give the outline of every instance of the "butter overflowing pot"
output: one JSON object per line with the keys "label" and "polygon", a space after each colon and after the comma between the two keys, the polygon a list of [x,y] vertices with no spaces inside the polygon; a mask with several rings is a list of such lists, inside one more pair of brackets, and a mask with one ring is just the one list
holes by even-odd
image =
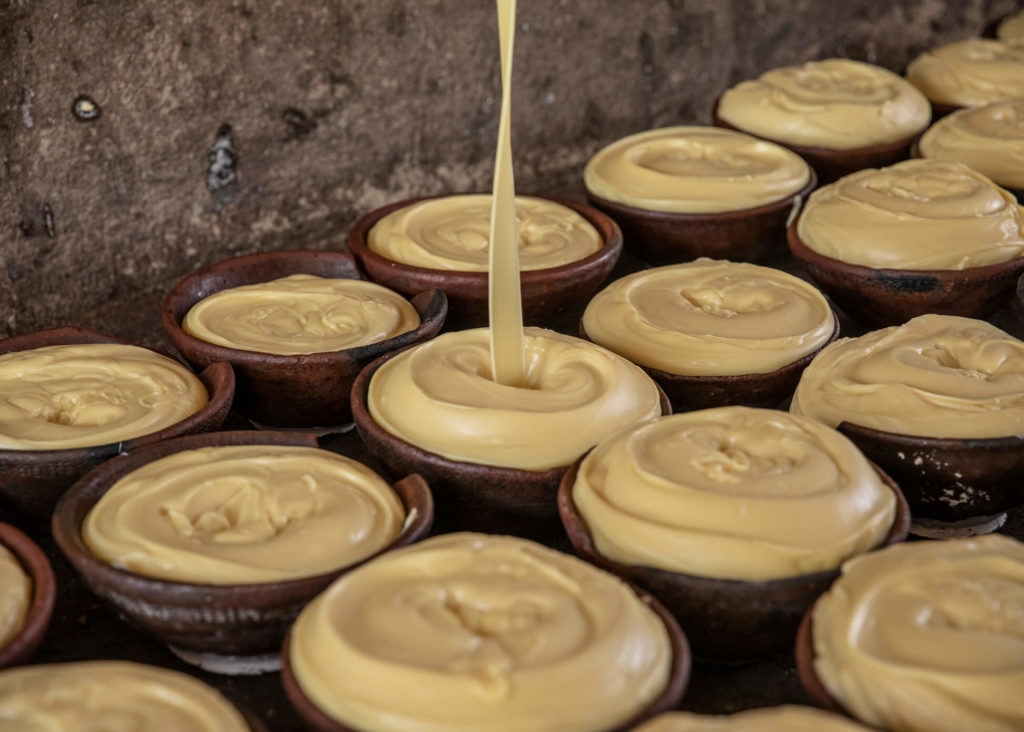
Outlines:
{"label": "butter overflowing pot", "polygon": [[[252,286],[301,275],[327,278],[326,289],[332,279],[361,280],[355,261],[348,254],[328,251],[281,251],[248,255],[218,262],[179,281],[166,296],[162,308],[162,324],[173,345],[192,364],[200,368],[216,360],[232,364],[238,378],[238,394],[233,408],[258,424],[280,427],[331,428],[351,422],[348,394],[352,380],[365,364],[384,353],[433,337],[441,330],[448,309],[444,293],[424,288],[412,294],[411,307],[399,302],[400,314],[389,314],[389,318],[410,325],[418,319],[418,325],[395,336],[350,348],[308,353],[289,353],[286,348],[276,353],[231,347],[197,337],[185,327],[186,316],[202,301],[235,288]],[[360,324],[361,314],[316,312],[316,320],[325,319],[323,336],[348,332]],[[268,318],[286,318],[293,323],[310,320],[293,301],[267,305]],[[247,323],[247,336],[257,332],[261,339],[274,323]],[[288,282],[264,293],[262,297],[280,297]],[[309,338],[308,343],[331,342],[328,338]],[[247,348],[258,348],[261,341],[253,342]],[[203,319],[194,317],[200,327]]]}

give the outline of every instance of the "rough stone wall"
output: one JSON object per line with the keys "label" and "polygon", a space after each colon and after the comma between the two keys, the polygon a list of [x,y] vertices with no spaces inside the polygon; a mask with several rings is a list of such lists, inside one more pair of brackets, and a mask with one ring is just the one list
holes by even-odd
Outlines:
{"label": "rough stone wall", "polygon": [[[223,257],[260,249],[339,246],[355,217],[382,203],[411,195],[486,188],[490,180],[499,93],[495,10],[489,0],[0,0],[0,335],[69,323],[87,325],[148,319],[161,294],[182,274]],[[672,123],[706,122],[712,101],[724,88],[768,68],[836,54],[866,60],[900,71],[913,56],[931,45],[977,34],[987,21],[1018,6],[1015,0],[520,0],[515,73],[513,139],[520,190],[563,189],[597,147],[629,132]]]}

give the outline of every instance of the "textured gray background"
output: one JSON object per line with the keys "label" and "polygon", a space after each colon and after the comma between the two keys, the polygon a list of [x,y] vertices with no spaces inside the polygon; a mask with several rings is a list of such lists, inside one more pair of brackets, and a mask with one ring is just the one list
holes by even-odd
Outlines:
{"label": "textured gray background", "polygon": [[[384,202],[415,194],[479,189],[489,184],[499,96],[494,4],[489,0],[248,0],[0,0],[0,336],[73,322],[154,341],[155,306],[172,281],[202,265],[237,253],[284,247],[337,247],[355,217]],[[514,143],[520,190],[566,190],[592,151],[623,134],[658,125],[706,121],[713,98],[727,86],[768,68],[835,54],[864,59],[898,70],[929,45],[976,34],[988,20],[1018,5],[1010,0],[520,0],[514,95]],[[237,158],[236,181],[214,192],[208,186],[210,148],[226,123]],[[83,123],[72,114],[73,101],[83,93],[99,103],[101,118]]]}

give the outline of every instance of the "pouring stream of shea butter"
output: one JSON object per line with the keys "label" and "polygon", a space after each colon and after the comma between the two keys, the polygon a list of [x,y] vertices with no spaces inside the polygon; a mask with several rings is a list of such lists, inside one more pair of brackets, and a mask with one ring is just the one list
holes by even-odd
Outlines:
{"label": "pouring stream of shea butter", "polygon": [[511,77],[515,28],[516,0],[497,0],[502,78],[502,96],[493,188],[489,260],[489,311],[492,373],[495,383],[510,386],[524,386],[526,381],[524,345],[516,219],[515,195],[510,134]]}

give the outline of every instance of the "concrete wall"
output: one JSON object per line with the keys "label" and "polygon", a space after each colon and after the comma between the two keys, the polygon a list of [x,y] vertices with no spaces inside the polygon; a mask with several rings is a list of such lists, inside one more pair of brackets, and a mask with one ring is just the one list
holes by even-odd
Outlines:
{"label": "concrete wall", "polygon": [[[154,307],[173,280],[204,264],[238,253],[284,247],[338,247],[355,217],[384,202],[416,194],[479,189],[489,186],[499,95],[495,12],[492,0],[0,0],[0,335],[73,322],[129,332],[139,323],[156,323]],[[520,0],[514,92],[514,146],[520,191],[563,189],[597,147],[629,132],[673,123],[706,122],[714,96],[731,84],[768,68],[831,55],[851,56],[901,70],[914,55],[932,45],[977,34],[987,21],[1018,6],[1015,0]]]}

